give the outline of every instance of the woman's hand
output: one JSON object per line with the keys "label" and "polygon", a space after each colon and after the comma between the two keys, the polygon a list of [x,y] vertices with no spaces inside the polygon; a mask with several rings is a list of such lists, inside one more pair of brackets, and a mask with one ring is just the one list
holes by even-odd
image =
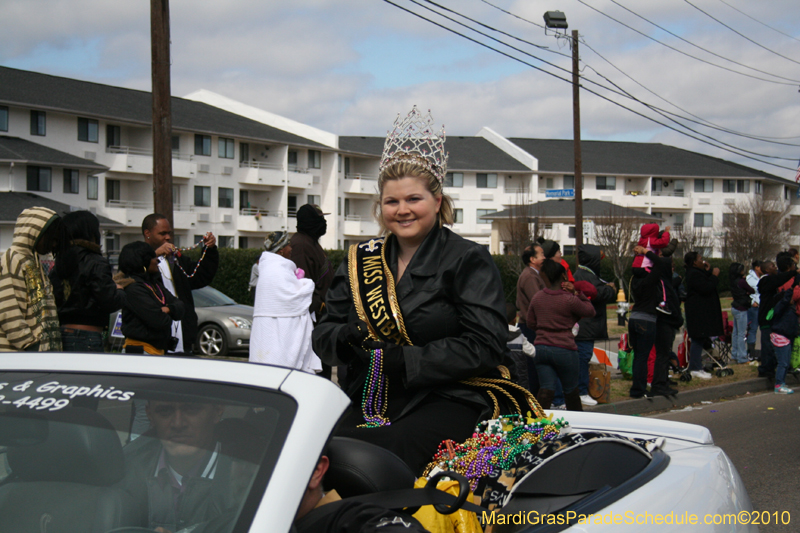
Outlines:
{"label": "woman's hand", "polygon": [[364,340],[366,340],[369,335],[368,325],[363,320],[356,320],[347,324],[345,327],[340,330],[338,338],[339,342],[345,344],[350,344],[354,346],[360,346]]}
{"label": "woman's hand", "polygon": [[164,307],[161,307],[162,312],[169,314],[170,312],[170,308],[166,306],[162,306]]}
{"label": "woman's hand", "polygon": [[[400,370],[406,365],[402,351],[402,346],[396,344],[379,341],[364,341],[363,346],[368,350],[375,350],[379,349],[382,351],[383,365],[386,370],[393,371]],[[367,352],[371,356],[371,352]]]}
{"label": "woman's hand", "polygon": [[637,245],[637,246],[634,247],[634,253],[637,255],[642,255],[646,254],[647,250],[645,247]]}
{"label": "woman's hand", "polygon": [[575,288],[572,282],[566,281],[561,283],[561,289],[574,294],[576,293]]}

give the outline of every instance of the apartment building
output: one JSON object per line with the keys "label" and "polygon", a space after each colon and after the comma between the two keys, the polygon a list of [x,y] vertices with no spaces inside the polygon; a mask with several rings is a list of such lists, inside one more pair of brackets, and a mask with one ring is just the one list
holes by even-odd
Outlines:
{"label": "apartment building", "polygon": [[[380,137],[337,136],[203,90],[183,98],[172,97],[174,237],[180,246],[190,246],[209,230],[217,234],[220,247],[259,247],[267,231],[296,231],[296,208],[306,203],[318,204],[328,213],[328,233],[320,240],[324,248],[341,248],[379,233],[371,214],[384,138]],[[89,209],[102,217],[107,252],[139,239],[141,220],[153,210],[151,107],[151,93],[0,67],[0,174],[9,176],[0,182],[0,250],[9,246],[20,194],[62,204],[72,209]],[[800,240],[800,202],[794,182],[731,162],[661,144],[621,142],[583,141],[584,198],[598,199],[659,217],[674,228],[687,224],[715,235],[720,233],[729,205],[756,195],[778,198],[789,208],[789,231]],[[445,190],[456,202],[456,232],[502,254],[505,246],[490,215],[514,205],[529,204],[574,194],[572,141],[504,137],[486,127],[472,137],[449,136],[446,145],[450,159]],[[574,228],[560,220],[549,225],[547,232],[568,250],[574,245]],[[712,252],[720,256],[723,247],[717,245]]]}

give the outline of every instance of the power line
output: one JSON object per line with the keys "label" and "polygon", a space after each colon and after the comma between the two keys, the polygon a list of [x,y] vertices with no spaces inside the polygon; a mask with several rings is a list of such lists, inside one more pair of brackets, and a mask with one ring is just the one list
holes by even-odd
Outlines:
{"label": "power line", "polygon": [[719,1],[750,19],[774,31],[792,39],[800,42],[800,39],[797,38],[763,22],[755,18],[741,10],[728,3],[723,0],[719,0]]}
{"label": "power line", "polygon": [[[756,136],[722,127],[690,112],[661,96],[642,84],[619,68],[593,48],[583,40],[581,42],[607,63],[641,87],[660,99],[680,110],[697,119],[702,122],[694,121],[686,117],[680,117],[685,120],[689,120],[701,125],[708,125],[720,131],[748,138],[765,142],[770,142],[773,140],[787,140],[800,138],[800,136],[780,137]],[[530,20],[513,13],[491,3],[486,0],[480,0],[484,3],[500,11],[517,19],[535,26],[545,29],[545,27]],[[595,73],[616,87],[625,94],[630,94],[596,70],[591,65],[585,64],[588,68],[592,69]],[[798,145],[783,143],[774,143],[777,144],[785,144],[788,146],[798,146]],[[764,72],[765,74],[776,75]],[[603,87],[601,84],[596,85]]]}
{"label": "power line", "polygon": [[[736,147],[727,148],[721,141],[713,142],[680,130],[676,128],[628,107],[584,86],[584,90],[610,103],[626,110],[636,115],[683,135],[727,152],[774,167],[795,172],[796,169],[767,161],[748,155],[746,150]],[[526,65],[534,69],[571,84],[571,80],[559,76],[544,69],[466,35],[397,4],[391,0],[383,0],[383,1],[419,18],[481,46],[496,52],[508,58]],[[773,159],[785,159],[779,157],[762,154],[756,154],[762,157]],[[694,131],[681,124],[679,126]]]}
{"label": "power line", "polygon": [[[800,138],[800,137],[790,137],[782,138],[757,136],[746,133],[740,132],[726,128],[694,114],[672,102],[655,92],[634,78],[618,67],[583,40],[582,44],[623,75],[653,95],[697,120],[693,120],[662,109],[661,111],[694,123],[700,125],[725,133],[763,142],[788,146],[800,147],[800,144],[796,144],[780,142],[775,140]],[[587,63],[586,66],[609,83],[628,94],[624,89]]]}
{"label": "power line", "polygon": [[789,78],[758,69],[739,62],[716,53],[698,45],[686,39],[664,27],[652,21],[621,4],[615,0],[609,0],[614,4],[663,31],[684,42],[716,57],[757,72],[800,84],[800,80]]}
{"label": "power line", "polygon": [[581,0],[576,0],[580,3],[600,14],[637,33],[644,37],[681,54],[701,62],[730,72],[758,80],[781,85],[795,86],[796,83],[768,79],[746,73],[717,64],[690,54],[661,41],[605,13]]}
{"label": "power line", "polygon": [[750,42],[771,53],[794,63],[800,65],[800,62],[779,53],[765,46],[750,38],[719,20],[697,6],[693,4],[688,0],[683,0],[688,4],[708,17],[717,22],[721,25],[745,39]]}

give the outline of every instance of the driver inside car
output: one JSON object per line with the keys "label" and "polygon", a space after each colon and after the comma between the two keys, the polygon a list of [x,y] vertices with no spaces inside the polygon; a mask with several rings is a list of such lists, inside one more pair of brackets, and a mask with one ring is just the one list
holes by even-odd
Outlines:
{"label": "driver inside car", "polygon": [[223,453],[222,446],[215,434],[215,427],[222,417],[224,407],[215,404],[196,402],[151,401],[147,405],[146,412],[154,434],[147,433],[126,446],[126,488],[142,505],[142,513],[146,518],[147,527],[161,533],[171,533],[214,518],[238,508],[243,499],[241,492],[247,485],[238,479],[248,475],[247,469]]}

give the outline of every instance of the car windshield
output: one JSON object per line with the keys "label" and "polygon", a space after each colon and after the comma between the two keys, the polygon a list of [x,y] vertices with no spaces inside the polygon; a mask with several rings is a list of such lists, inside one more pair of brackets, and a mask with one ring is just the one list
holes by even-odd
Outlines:
{"label": "car windshield", "polygon": [[48,522],[52,531],[109,531],[120,528],[163,528],[174,533],[181,530],[220,533],[247,529],[264,492],[297,409],[294,400],[278,392],[190,381],[112,375],[0,372],[0,531],[11,533],[46,530]]}
{"label": "car windshield", "polygon": [[192,290],[192,292],[195,307],[214,307],[232,305],[236,305],[235,301],[223,293],[210,287]]}

